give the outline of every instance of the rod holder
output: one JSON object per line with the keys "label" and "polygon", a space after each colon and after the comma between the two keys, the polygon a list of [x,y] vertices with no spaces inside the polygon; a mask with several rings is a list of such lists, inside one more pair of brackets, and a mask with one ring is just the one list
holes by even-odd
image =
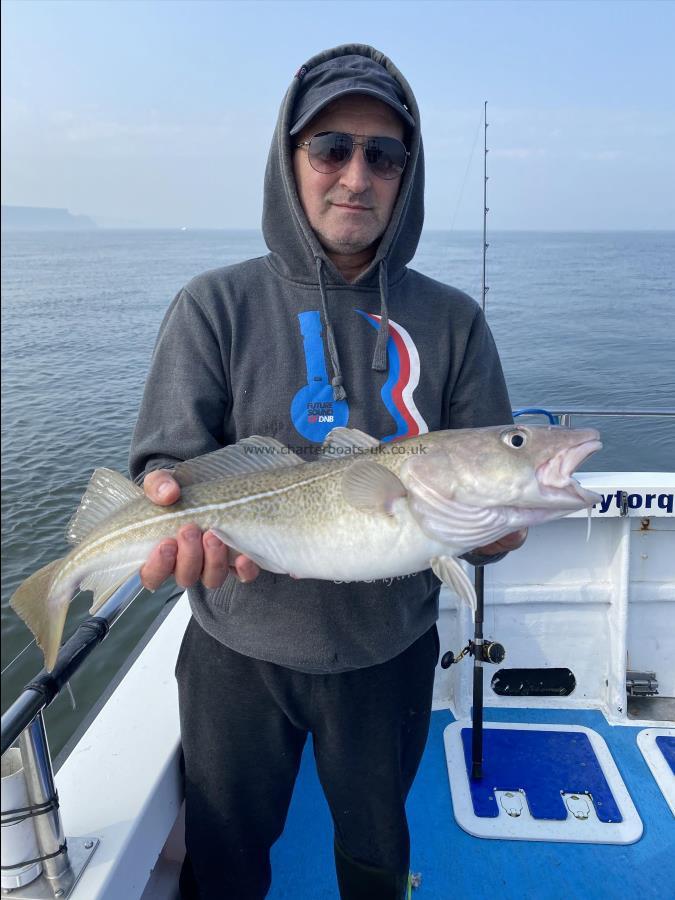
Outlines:
{"label": "rod holder", "polygon": [[55,801],[49,810],[34,817],[35,832],[41,856],[46,857],[42,860],[43,876],[50,886],[55,897],[62,896],[70,892],[74,882],[74,875],[70,863],[57,799],[52,766],[42,712],[40,711],[19,737],[19,743],[25,774],[27,791],[30,804],[35,806],[48,804]]}
{"label": "rod holder", "polygon": [[35,833],[33,817],[24,814],[29,806],[24,769],[19,747],[12,747],[2,757],[2,874],[1,881],[2,893],[6,894],[34,881],[42,873],[42,863],[39,859],[40,854]]}

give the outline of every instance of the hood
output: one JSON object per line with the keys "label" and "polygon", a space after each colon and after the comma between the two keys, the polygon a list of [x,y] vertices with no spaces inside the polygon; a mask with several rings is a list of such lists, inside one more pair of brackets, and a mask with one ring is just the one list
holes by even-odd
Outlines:
{"label": "hood", "polygon": [[[306,219],[298,197],[293,170],[290,131],[294,124],[294,109],[297,116],[296,102],[303,94],[303,80],[312,69],[324,62],[342,56],[357,55],[365,57],[382,66],[397,82],[406,107],[415,125],[409,128],[409,158],[391,219],[370,265],[352,285],[357,286],[382,286],[383,274],[386,281],[393,281],[415,254],[423,224],[424,171],[419,112],[412,90],[397,68],[384,54],[370,46],[361,44],[347,44],[319,53],[302,65],[296,74],[282,102],[269,154],[264,181],[263,234],[272,256],[272,263],[282,274],[297,281],[316,284],[322,276],[327,284],[346,285],[346,281],[329,259]],[[344,85],[348,88],[347,74]]]}

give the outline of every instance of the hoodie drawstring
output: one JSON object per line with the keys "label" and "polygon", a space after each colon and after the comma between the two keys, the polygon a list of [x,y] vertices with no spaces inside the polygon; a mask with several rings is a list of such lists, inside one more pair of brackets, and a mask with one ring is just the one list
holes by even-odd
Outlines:
{"label": "hoodie drawstring", "polygon": [[[323,262],[318,255],[315,259],[323,313],[326,331],[326,337],[333,375],[331,379],[334,401],[345,400],[347,396],[343,384],[343,380],[337,347],[331,321],[329,317],[326,292],[323,271]],[[380,324],[371,366],[374,371],[387,371],[387,346],[389,335],[389,324],[387,300],[388,288],[388,281],[386,260],[382,259],[379,266],[380,312]]]}
{"label": "hoodie drawstring", "polygon": [[346,400],[346,393],[343,385],[343,381],[337,348],[334,335],[332,324],[329,317],[327,303],[326,292],[323,275],[323,264],[321,258],[315,257],[317,272],[326,332],[326,336],[333,374],[331,381],[333,389],[333,396],[335,401]]}
{"label": "hoodie drawstring", "polygon": [[386,371],[387,367],[387,345],[389,334],[389,325],[387,301],[388,285],[387,269],[386,260],[382,259],[379,265],[379,280],[381,312],[380,328],[379,329],[371,367],[375,371]]}

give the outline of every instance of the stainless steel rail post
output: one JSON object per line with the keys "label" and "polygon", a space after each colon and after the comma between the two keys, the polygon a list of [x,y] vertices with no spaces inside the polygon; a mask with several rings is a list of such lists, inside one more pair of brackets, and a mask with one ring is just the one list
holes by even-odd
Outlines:
{"label": "stainless steel rail post", "polygon": [[[53,772],[42,712],[39,712],[21,734],[19,739],[29,799],[32,805],[43,805],[56,796]],[[74,883],[74,875],[65,846],[65,838],[59,809],[56,805],[53,809],[34,817],[35,831],[41,855],[59,854],[43,860],[43,875],[51,886],[55,897],[66,895]],[[63,851],[58,853],[63,845]]]}

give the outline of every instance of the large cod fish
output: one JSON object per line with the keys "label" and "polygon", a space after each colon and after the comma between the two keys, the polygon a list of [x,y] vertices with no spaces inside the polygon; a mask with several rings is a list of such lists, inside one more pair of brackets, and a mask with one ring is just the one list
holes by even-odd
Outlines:
{"label": "large cod fish", "polygon": [[272,438],[250,437],[228,447],[177,465],[173,473],[183,489],[178,503],[162,508],[147,500],[141,488],[112,470],[96,469],[66,534],[74,549],[29,577],[12,596],[10,604],[29,627],[44,653],[46,669],[54,668],[70,601],[78,588],[93,591],[92,615],[123,582],[141,568],[154,546],[190,522],[215,533],[223,542],[254,560],[262,569],[299,578],[357,581],[402,576],[432,567],[435,574],[475,608],[475,590],[456,557],[518,529],[549,521],[600,501],[570,476],[580,463],[602,446],[596,430],[517,425],[435,432],[388,444],[356,430],[336,427],[326,439],[320,460],[308,463]]}

